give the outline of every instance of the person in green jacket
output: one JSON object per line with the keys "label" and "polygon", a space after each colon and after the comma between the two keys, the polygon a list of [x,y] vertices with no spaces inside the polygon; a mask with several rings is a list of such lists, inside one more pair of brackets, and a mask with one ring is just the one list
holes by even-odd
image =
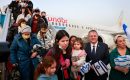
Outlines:
{"label": "person in green jacket", "polygon": [[115,38],[116,48],[112,50],[112,52],[110,54],[110,64],[111,68],[109,76],[109,80],[130,80],[130,68],[126,66],[124,67],[123,65],[123,67],[119,65],[116,65],[114,59],[117,58],[122,57],[120,56],[130,55],[130,51],[128,47],[126,45],[125,38],[123,36],[119,35],[115,36]]}

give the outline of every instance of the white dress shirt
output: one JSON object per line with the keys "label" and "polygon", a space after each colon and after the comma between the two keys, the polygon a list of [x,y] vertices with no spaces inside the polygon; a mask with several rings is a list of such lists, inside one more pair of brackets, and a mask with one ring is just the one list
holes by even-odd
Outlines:
{"label": "white dress shirt", "polygon": [[96,48],[97,50],[98,41],[96,44],[92,44],[91,42],[91,53],[93,49],[93,46],[95,46],[95,54],[96,52]]}

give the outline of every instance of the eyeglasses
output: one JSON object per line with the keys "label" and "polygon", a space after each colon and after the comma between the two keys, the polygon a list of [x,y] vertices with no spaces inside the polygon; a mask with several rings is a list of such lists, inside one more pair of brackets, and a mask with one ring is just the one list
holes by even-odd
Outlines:
{"label": "eyeglasses", "polygon": [[47,33],[45,32],[40,31],[40,33],[43,35]]}

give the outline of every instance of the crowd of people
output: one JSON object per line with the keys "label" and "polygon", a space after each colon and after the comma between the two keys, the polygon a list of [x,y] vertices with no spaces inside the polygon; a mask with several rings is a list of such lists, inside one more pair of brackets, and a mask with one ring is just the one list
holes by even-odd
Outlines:
{"label": "crowd of people", "polygon": [[[15,0],[10,3],[9,8],[12,9],[13,18],[14,22],[8,31],[7,40],[9,42],[10,52],[10,57],[9,61],[11,62],[13,68],[14,67],[18,67],[21,77],[20,75],[20,80],[82,80],[84,77],[84,80],[108,80],[106,79],[113,80],[130,80],[130,66],[124,65],[125,66],[118,65],[116,64],[115,59],[119,57],[127,55],[128,56],[130,56],[130,51],[125,42],[125,38],[123,36],[119,35],[116,36],[115,39],[116,48],[114,49],[110,52],[109,51],[108,45],[102,42],[98,41],[98,34],[96,30],[90,30],[88,34],[87,33],[88,37],[88,42],[84,44],[82,39],[81,38],[76,36],[77,35],[72,35],[70,36],[67,31],[63,30],[59,30],[56,34],[54,39],[53,39],[48,27],[48,22],[46,18],[46,12],[42,11],[41,13],[39,9],[33,9],[33,3],[29,0]],[[110,74],[106,71],[104,71],[104,66],[107,70],[107,68],[108,63],[111,67]],[[82,70],[83,70],[84,74],[81,73],[81,68],[83,68]],[[85,63],[89,63],[89,65],[85,66],[85,64]],[[52,43],[52,40],[54,40],[54,43]],[[84,68],[82,67],[84,66],[86,67]]]}

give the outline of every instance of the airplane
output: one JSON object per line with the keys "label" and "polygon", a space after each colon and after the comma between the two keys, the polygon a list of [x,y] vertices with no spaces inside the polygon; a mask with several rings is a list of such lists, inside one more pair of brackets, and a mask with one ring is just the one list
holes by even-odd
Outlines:
{"label": "airplane", "polygon": [[[124,34],[123,30],[118,23],[119,23],[119,22],[122,17],[122,11],[119,17],[118,22],[115,26],[111,26],[110,28],[110,26],[94,25],[86,25],[82,24],[79,22],[80,23],[75,23],[75,22],[62,17],[58,17],[52,16],[47,15],[47,19],[49,23],[49,27],[53,32],[54,36],[55,35],[57,31],[62,29],[67,31],[70,35],[70,36],[72,35],[76,35],[74,36],[80,37],[82,38],[84,42],[85,42],[89,41],[87,39],[87,35],[90,30],[96,30],[98,32],[99,36],[99,41],[101,41],[107,44],[108,44],[109,49],[113,49],[115,46],[114,39],[113,39],[116,34]],[[6,36],[8,31],[7,31],[8,29],[7,28],[9,27],[3,27],[3,31],[2,36],[0,32],[0,38],[1,36],[0,42],[2,41],[6,41],[6,37],[4,36]],[[7,22],[9,19],[6,22],[5,26],[7,26],[10,24],[7,24]],[[6,12],[9,14],[7,16],[11,15],[10,14],[10,12]]]}
{"label": "airplane", "polygon": [[85,42],[89,41],[87,39],[87,35],[90,30],[96,30],[98,32],[99,36],[99,41],[101,41],[107,44],[108,44],[109,49],[111,50],[115,47],[114,36],[117,34],[123,34],[123,29],[121,27],[120,28],[118,24],[112,27],[108,28],[108,25],[107,27],[99,25],[96,26],[94,25],[89,26],[91,25],[86,26],[88,25],[79,25],[76,23],[74,23],[70,20],[66,19],[62,17],[47,16],[47,19],[49,23],[49,27],[52,31],[53,30],[54,33],[52,34],[56,34],[57,31],[63,29],[61,30],[65,30],[71,35],[69,36],[74,35],[83,39],[84,43]]}
{"label": "airplane", "polygon": [[[117,24],[115,28],[115,26],[112,28],[108,28],[108,25],[107,28],[103,26],[99,25],[81,25],[80,23],[76,24],[78,23],[74,23],[70,20],[66,19],[62,17],[58,17],[48,16],[47,18],[49,23],[49,27],[53,32],[53,34],[56,34],[57,31],[61,29],[63,29],[67,31],[70,35],[70,36],[72,35],[76,35],[74,36],[81,37],[86,43],[87,41],[87,35],[89,31],[93,29],[97,31],[99,34],[99,39],[109,45],[107,46],[111,49],[113,49],[114,45],[114,39],[113,41],[114,36],[113,35],[118,33],[122,33],[122,31],[119,31],[123,29],[116,29],[116,30],[114,29],[119,27],[118,26]],[[6,42],[6,36],[8,31],[10,16],[10,10],[9,13],[7,9],[7,13],[5,19],[6,19],[3,26],[5,27],[1,27],[0,25],[0,54],[1,52],[0,57],[0,62],[4,62],[7,61],[9,54],[8,56],[9,52],[9,49]]]}

